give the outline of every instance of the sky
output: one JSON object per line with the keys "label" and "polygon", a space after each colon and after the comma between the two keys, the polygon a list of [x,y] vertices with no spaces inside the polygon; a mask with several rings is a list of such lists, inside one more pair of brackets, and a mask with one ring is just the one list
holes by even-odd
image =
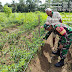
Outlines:
{"label": "sky", "polygon": [[[12,3],[12,0],[0,0],[0,1],[2,4],[3,5],[7,3]],[[13,0],[18,3],[20,1],[17,0]],[[41,0],[43,4],[45,1],[45,0]]]}

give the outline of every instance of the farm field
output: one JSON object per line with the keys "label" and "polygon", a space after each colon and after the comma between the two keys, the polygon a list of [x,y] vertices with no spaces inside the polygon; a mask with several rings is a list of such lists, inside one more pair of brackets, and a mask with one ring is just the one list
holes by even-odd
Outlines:
{"label": "farm field", "polygon": [[[46,20],[47,16],[46,13],[41,12],[37,11],[36,12],[24,13],[13,13],[8,17],[7,18],[6,14],[2,13],[0,13],[0,72],[23,72],[27,67],[27,65],[30,60],[31,59],[35,57],[36,54],[37,56],[38,50],[39,50],[41,46],[45,45],[43,40],[42,39],[45,33],[45,30],[44,29],[40,29],[40,33],[39,32],[39,27],[44,24]],[[66,13],[62,12],[63,13],[60,13],[62,17],[63,23],[71,22],[72,20],[72,13],[68,14],[70,13]],[[40,26],[39,26],[39,22],[38,15],[40,15]],[[71,26],[70,23],[69,25]],[[38,35],[40,34],[40,36]]]}

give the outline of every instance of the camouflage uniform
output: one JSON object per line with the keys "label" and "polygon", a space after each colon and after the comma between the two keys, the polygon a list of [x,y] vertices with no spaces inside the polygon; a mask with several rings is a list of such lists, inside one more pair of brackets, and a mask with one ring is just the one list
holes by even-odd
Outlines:
{"label": "camouflage uniform", "polygon": [[[61,59],[65,59],[66,56],[72,41],[72,28],[67,25],[60,23],[58,24],[52,24],[53,29],[51,31],[47,32],[47,34],[45,36],[46,41],[47,39],[51,33],[52,32],[54,32],[54,34],[58,34],[60,39],[58,43],[58,48],[59,50],[59,45],[62,44],[63,46],[62,50],[61,48],[60,51],[60,55]],[[63,27],[66,32],[64,35],[62,35],[58,32],[56,28],[58,27]]]}

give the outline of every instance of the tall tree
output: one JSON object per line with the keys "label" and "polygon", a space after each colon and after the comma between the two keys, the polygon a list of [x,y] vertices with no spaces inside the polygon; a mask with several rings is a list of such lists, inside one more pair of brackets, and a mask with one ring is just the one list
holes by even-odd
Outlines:
{"label": "tall tree", "polygon": [[20,5],[21,4],[25,4],[26,1],[24,0],[19,0]]}
{"label": "tall tree", "polygon": [[17,5],[17,12],[25,12],[25,6],[26,8],[25,1],[26,0],[19,0],[19,3]]}
{"label": "tall tree", "polygon": [[50,7],[51,0],[45,0],[46,6],[46,7]]}
{"label": "tall tree", "polygon": [[15,2],[16,1],[12,0],[12,4],[11,5],[13,14],[15,12],[16,12],[17,7]]}
{"label": "tall tree", "polygon": [[39,8],[39,7],[42,2],[39,0],[27,0],[26,3],[28,5],[28,9],[31,11],[33,11]]}
{"label": "tall tree", "polygon": [[3,7],[1,1],[0,4],[0,12],[3,12]]}

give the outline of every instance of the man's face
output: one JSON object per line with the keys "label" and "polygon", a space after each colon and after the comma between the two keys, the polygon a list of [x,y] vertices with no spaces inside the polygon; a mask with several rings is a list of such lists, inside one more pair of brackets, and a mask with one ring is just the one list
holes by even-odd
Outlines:
{"label": "man's face", "polygon": [[46,13],[49,17],[51,14],[51,12],[50,11],[46,11]]}
{"label": "man's face", "polygon": [[50,31],[52,28],[51,24],[50,27],[46,30]]}

